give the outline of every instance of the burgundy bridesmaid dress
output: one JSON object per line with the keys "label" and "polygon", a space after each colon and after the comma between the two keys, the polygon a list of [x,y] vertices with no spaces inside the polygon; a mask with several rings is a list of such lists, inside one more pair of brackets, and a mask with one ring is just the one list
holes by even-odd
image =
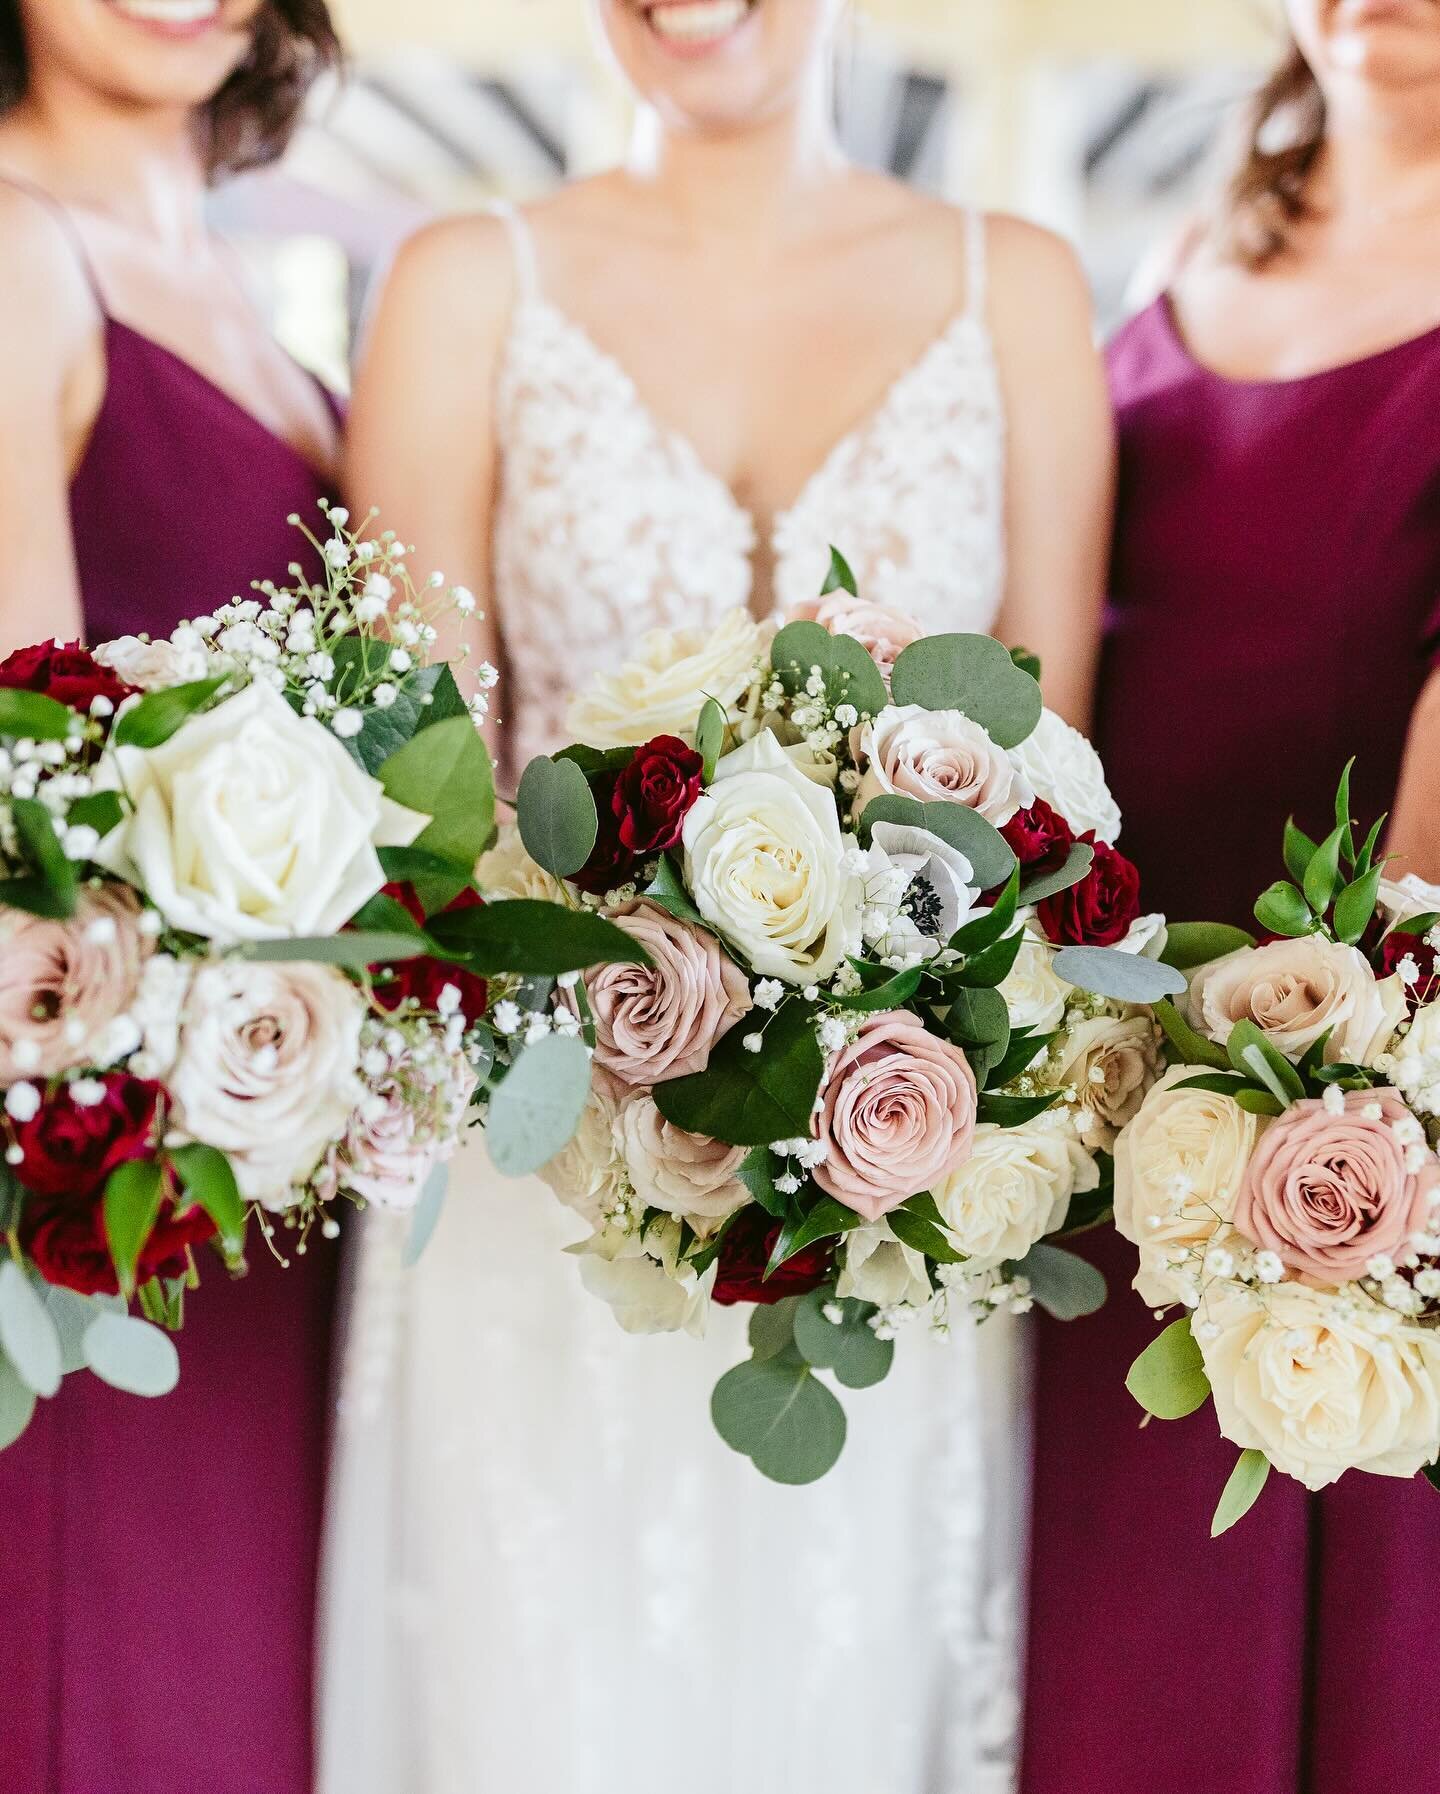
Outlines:
{"label": "burgundy bridesmaid dress", "polygon": [[[1440,330],[1352,364],[1286,383],[1232,381],[1196,364],[1163,300],[1123,329],[1108,356],[1121,433],[1121,485],[1099,739],[1126,820],[1122,843],[1142,869],[1149,899],[1176,919],[1249,920],[1254,897],[1283,872],[1279,842],[1287,814],[1323,833],[1343,761],[1356,753],[1355,814],[1369,822],[1392,805],[1410,713],[1430,670],[1440,620]],[[1024,1794],[1380,1794],[1433,1783],[1414,1753],[1440,1733],[1440,1498],[1429,1487],[1354,1474],[1317,1497],[1275,1474],[1251,1515],[1217,1542],[1208,1523],[1237,1452],[1218,1438],[1212,1412],[1145,1427],[1122,1379],[1158,1326],[1128,1285],[1134,1269],[1126,1244],[1108,1233],[1092,1249],[1108,1274],[1112,1299],[1090,1322],[1041,1326]]]}
{"label": "burgundy bridesmaid dress", "polygon": [[[336,1254],[315,1236],[308,1253],[283,1272],[257,1237],[248,1276],[232,1283],[218,1260],[201,1253],[202,1288],[188,1299],[179,1390],[157,1403],[127,1397],[80,1373],[39,1410],[22,1440],[0,1455],[0,1636],[5,1642],[0,1715],[0,1794],[304,1794],[311,1786],[311,1683],[314,1595],[321,1522]],[[289,562],[311,558],[286,515],[312,516],[326,485],[299,454],[183,360],[107,314],[105,398],[72,490],[72,523],[89,640],[145,631],[158,636],[268,577],[285,584]],[[50,630],[40,599],[29,633],[42,640]]]}

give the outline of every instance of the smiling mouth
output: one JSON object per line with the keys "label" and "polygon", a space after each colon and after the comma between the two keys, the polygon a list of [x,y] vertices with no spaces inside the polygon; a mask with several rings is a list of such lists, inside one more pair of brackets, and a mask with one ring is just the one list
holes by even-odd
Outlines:
{"label": "smiling mouth", "polygon": [[651,32],[670,47],[693,53],[710,50],[726,42],[743,26],[758,8],[762,0],[658,0],[641,8]]}
{"label": "smiling mouth", "polygon": [[223,0],[104,0],[110,10],[134,23],[165,34],[188,35],[201,32],[220,19]]}

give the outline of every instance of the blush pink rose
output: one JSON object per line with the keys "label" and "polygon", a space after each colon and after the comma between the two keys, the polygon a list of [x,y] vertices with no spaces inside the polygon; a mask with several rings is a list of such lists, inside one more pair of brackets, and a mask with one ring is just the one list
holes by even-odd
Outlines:
{"label": "blush pink rose", "polygon": [[919,623],[911,617],[840,591],[796,607],[790,613],[791,621],[815,621],[833,635],[846,635],[858,640],[875,661],[888,686],[897,659],[902,651],[922,638],[925,633]]}
{"label": "blush pink rose", "polygon": [[73,918],[58,922],[8,910],[0,921],[0,1086],[25,1076],[46,1080],[80,1064],[104,1064],[139,1045],[139,1037],[120,1039],[114,1027],[136,998],[143,964],[152,946],[140,933],[138,904],[127,886],[108,884],[82,889]]}
{"label": "blush pink rose", "polygon": [[1419,1125],[1395,1090],[1379,1089],[1345,1093],[1343,1110],[1332,1113],[1320,1100],[1299,1101],[1265,1131],[1248,1166],[1234,1214],[1235,1226],[1258,1246],[1274,1251],[1291,1270],[1316,1285],[1335,1286],[1364,1275],[1367,1264],[1377,1256],[1399,1257],[1411,1236],[1427,1229],[1432,1195],[1440,1188],[1440,1161],[1426,1146]]}
{"label": "blush pink rose", "polygon": [[605,965],[586,974],[586,990],[596,1027],[595,1062],[630,1086],[647,1086],[706,1070],[714,1045],[751,1007],[748,979],[711,934],[643,901],[614,911],[612,919],[647,950],[651,965]]}
{"label": "blush pink rose", "polygon": [[971,1155],[976,1124],[977,1086],[963,1051],[929,1033],[915,1016],[897,1010],[876,1016],[865,1022],[855,1040],[838,1054],[829,1069],[816,1124],[827,1155],[814,1172],[816,1184],[842,1204],[873,1221],[956,1172]]}

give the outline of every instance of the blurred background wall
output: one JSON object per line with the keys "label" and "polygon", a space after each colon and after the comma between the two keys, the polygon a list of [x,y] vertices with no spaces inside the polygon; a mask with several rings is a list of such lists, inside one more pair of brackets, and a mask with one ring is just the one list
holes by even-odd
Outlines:
{"label": "blurred background wall", "polygon": [[[1122,316],[1126,288],[1141,256],[1198,201],[1221,120],[1275,50],[1278,0],[856,0],[839,80],[842,124],[853,155],[945,195],[1018,211],[1062,232],[1078,245],[1091,271],[1107,326]],[[368,291],[399,238],[430,214],[504,195],[524,199],[619,156],[629,127],[626,99],[595,51],[582,0],[331,0],[354,57],[347,81],[318,95],[312,119],[283,170],[238,183],[221,200],[222,223],[246,243],[287,343],[332,379],[341,376]]]}

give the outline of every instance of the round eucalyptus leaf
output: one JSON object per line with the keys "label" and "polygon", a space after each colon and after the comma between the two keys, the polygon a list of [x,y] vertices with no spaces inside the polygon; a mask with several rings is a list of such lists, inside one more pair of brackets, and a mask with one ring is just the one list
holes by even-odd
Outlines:
{"label": "round eucalyptus leaf", "polygon": [[5,1356],[0,1355],[0,1451],[13,1444],[25,1431],[33,1415],[37,1400],[36,1394],[21,1378]]}
{"label": "round eucalyptus leaf", "polygon": [[1043,706],[1040,688],[1033,676],[1017,666],[1005,646],[987,636],[952,634],[926,637],[905,649],[896,661],[890,686],[895,705],[917,705],[931,711],[958,710],[982,727],[1001,748],[1015,748],[1027,739],[1039,722]]}
{"label": "round eucalyptus leaf", "polygon": [[530,762],[521,778],[516,803],[519,831],[524,845],[531,858],[556,877],[565,879],[585,866],[598,838],[598,815],[595,800],[583,771],[572,761],[541,757]]}
{"label": "round eucalyptus leaf", "polygon": [[1138,1005],[1153,1004],[1165,998],[1184,994],[1189,985],[1183,973],[1159,961],[1114,949],[1081,946],[1064,948],[1056,956],[1052,969],[1060,979],[1076,988],[1110,999]]}
{"label": "round eucalyptus leaf", "polygon": [[1126,1387],[1140,1406],[1158,1419],[1181,1419],[1198,1410],[1210,1396],[1210,1386],[1199,1346],[1194,1340],[1188,1314],[1168,1326],[1136,1359],[1126,1377]]}
{"label": "round eucalyptus leaf", "polygon": [[63,1375],[62,1348],[56,1325],[41,1296],[17,1263],[7,1259],[0,1267],[0,1346],[23,1381],[38,1395],[49,1398],[57,1393]]}
{"label": "round eucalyptus leaf", "polygon": [[[853,1299],[837,1300],[829,1291],[815,1291],[802,1299],[793,1322],[796,1347],[814,1368],[833,1370],[838,1381],[847,1388],[862,1389],[878,1384],[889,1374],[894,1358],[894,1340],[881,1340],[868,1322],[875,1311],[874,1306]],[[837,1321],[830,1318],[827,1309],[839,1314]]]}
{"label": "round eucalyptus leaf", "polygon": [[882,675],[868,651],[853,637],[832,634],[819,624],[803,620],[786,626],[778,633],[772,645],[771,664],[782,685],[793,695],[803,692],[814,668],[819,668],[832,707],[848,702],[862,715],[876,716],[886,707],[888,699]]}
{"label": "round eucalyptus leaf", "polygon": [[402,1254],[402,1264],[407,1268],[413,1267],[425,1252],[439,1223],[449,1183],[450,1169],[448,1165],[438,1165],[427,1181],[411,1217],[410,1227]]}
{"label": "round eucalyptus leaf", "polygon": [[1100,1271],[1075,1254],[1042,1242],[1036,1245],[1017,1268],[1017,1274],[1029,1279],[1034,1301],[1054,1318],[1063,1321],[1076,1320],[1096,1312],[1103,1306],[1108,1293],[1104,1277]]}
{"label": "round eucalyptus leaf", "polygon": [[590,1089],[590,1060],[582,1040],[553,1033],[523,1050],[493,1095],[486,1126],[487,1143],[496,1168],[507,1177],[523,1177],[535,1173],[562,1151],[573,1137],[585,1109]]}
{"label": "round eucalyptus leaf", "polygon": [[864,811],[862,822],[867,831],[884,822],[925,830],[964,855],[971,865],[976,886],[983,891],[1005,885],[1016,865],[1015,854],[1003,837],[986,818],[964,804],[943,802],[923,804],[899,794],[883,794],[872,799]]}
{"label": "round eucalyptus leaf", "polygon": [[772,1481],[792,1485],[809,1484],[824,1476],[838,1460],[846,1439],[846,1422],[843,1408],[832,1393],[819,1382],[799,1353],[789,1349],[772,1358],[739,1364],[719,1381],[712,1398],[712,1418],[722,1438],[735,1450],[751,1458],[759,1471]]}
{"label": "round eucalyptus leaf", "polygon": [[69,1374],[85,1368],[84,1336],[97,1315],[103,1312],[125,1312],[122,1298],[88,1297],[58,1286],[46,1286],[42,1296],[59,1336],[63,1373]]}
{"label": "round eucalyptus leaf", "polygon": [[176,1348],[168,1334],[138,1317],[105,1312],[98,1315],[85,1333],[83,1344],[86,1364],[105,1383],[131,1394],[155,1399],[168,1394],[177,1386],[181,1369]]}
{"label": "round eucalyptus leaf", "polygon": [[761,1360],[772,1358],[789,1348],[794,1343],[794,1319],[800,1298],[790,1297],[773,1304],[758,1304],[753,1311],[748,1325],[748,1338],[755,1358]]}

